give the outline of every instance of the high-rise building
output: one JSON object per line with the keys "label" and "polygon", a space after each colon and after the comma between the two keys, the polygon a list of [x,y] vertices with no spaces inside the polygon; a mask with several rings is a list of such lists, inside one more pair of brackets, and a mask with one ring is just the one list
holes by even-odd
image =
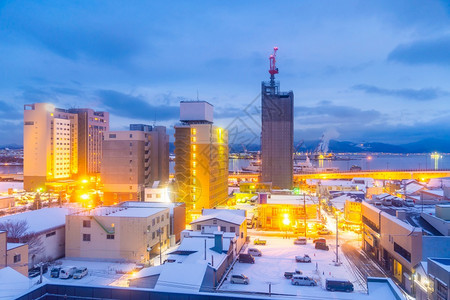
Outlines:
{"label": "high-rise building", "polygon": [[200,216],[202,208],[212,208],[225,202],[228,196],[228,131],[213,125],[213,106],[205,101],[182,101],[180,104],[180,118],[181,124],[175,125],[175,177],[177,189],[177,201],[186,203],[186,214],[188,222]]}
{"label": "high-rise building", "polygon": [[105,112],[97,112],[91,109],[66,109],[56,108],[51,104],[43,103],[24,105],[24,188],[29,191],[38,188],[44,188],[46,184],[60,180],[73,179],[80,176],[93,175],[100,172],[103,132],[109,130],[109,114]]}
{"label": "high-rise building", "polygon": [[162,126],[153,127],[148,125],[134,124],[129,127],[135,130],[125,131],[109,131],[104,134],[101,176],[104,187],[104,204],[108,205],[125,201],[134,200],[144,200],[144,195],[145,187],[152,186],[154,181],[159,181],[167,184],[169,175],[169,138],[166,132],[166,128]]}
{"label": "high-rise building", "polygon": [[262,171],[261,176],[262,182],[272,182],[273,188],[291,189],[293,184],[293,110],[294,96],[292,91],[286,92],[280,92],[280,84],[274,80],[274,74],[278,73],[278,69],[275,66],[275,53],[271,57],[271,71],[270,69],[271,79],[269,82],[262,82],[262,123],[261,146]]}
{"label": "high-rise building", "polygon": [[103,133],[109,130],[109,112],[102,112],[84,108],[85,109],[69,109],[69,113],[76,113],[78,116],[78,176],[89,176],[99,174],[101,170],[102,149]]}
{"label": "high-rise building", "polygon": [[45,188],[45,184],[49,182],[71,178],[78,173],[78,114],[70,113],[67,110],[55,108],[52,104],[44,103],[36,103],[24,105],[24,190],[34,190],[40,188]]}

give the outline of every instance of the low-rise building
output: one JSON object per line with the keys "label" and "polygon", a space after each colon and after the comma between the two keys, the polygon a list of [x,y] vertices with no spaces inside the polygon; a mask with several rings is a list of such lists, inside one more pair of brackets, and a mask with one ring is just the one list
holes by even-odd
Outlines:
{"label": "low-rise building", "polygon": [[101,207],[91,210],[87,210],[66,216],[66,257],[81,258],[90,258],[112,260],[119,260],[143,263],[147,263],[155,256],[159,254],[160,249],[169,247],[169,225],[170,219],[169,208],[129,207],[114,206],[112,207]]}
{"label": "low-rise building", "polygon": [[[259,201],[260,203],[257,208],[257,227],[266,230],[287,230],[289,231],[304,228],[305,221],[309,225],[310,225],[319,221],[320,219],[319,201],[316,197],[312,197],[308,195],[291,195],[269,194],[264,199]],[[287,222],[290,225],[286,225]]]}
{"label": "low-rise building", "polygon": [[209,228],[219,228],[220,231],[226,233],[230,232],[236,235],[237,239],[237,249],[239,252],[246,240],[247,236],[246,210],[214,209],[202,209],[202,216],[191,222],[191,226],[194,231],[209,232]]}
{"label": "low-rise building", "polygon": [[412,226],[406,222],[381,210],[366,202],[362,202],[363,241],[363,249],[378,261],[384,269],[388,272],[409,291],[412,291],[410,276],[414,273],[414,269],[422,259],[422,228]]}
{"label": "low-rise building", "polygon": [[426,212],[422,213],[421,212],[421,217],[437,230],[443,235],[446,236],[450,236],[450,205],[436,205],[435,208],[435,213]]}
{"label": "low-rise building", "polygon": [[0,269],[7,267],[10,267],[25,276],[28,276],[28,245],[21,243],[7,243],[7,231],[0,231]]}
{"label": "low-rise building", "polygon": [[168,258],[164,264],[159,266],[144,269],[137,273],[129,282],[131,287],[151,288],[156,290],[165,291],[169,290],[183,292],[204,292],[213,291],[224,275],[227,269],[233,261],[235,254],[233,247],[236,238],[233,234],[216,231],[211,234],[203,234],[200,232],[187,231],[183,233],[183,238],[179,247],[175,250],[168,254]]}
{"label": "low-rise building", "polygon": [[170,208],[170,224],[169,228],[170,230],[170,234],[171,246],[180,241],[181,237],[181,232],[187,227],[185,222],[186,218],[186,207],[185,203],[177,202],[146,202],[130,201],[128,202],[124,202],[120,204],[121,207],[134,208],[146,207],[147,208]]}
{"label": "low-rise building", "polygon": [[65,216],[72,211],[67,208],[54,207],[50,208],[45,208],[2,217],[0,219],[0,228],[4,228],[10,226],[24,228],[22,236],[8,236],[8,242],[15,243],[29,243],[28,256],[28,262],[30,267],[40,262],[58,259],[65,255]]}
{"label": "low-rise building", "polygon": [[9,208],[10,208],[15,206],[15,201],[14,197],[8,196],[0,196],[0,209]]}

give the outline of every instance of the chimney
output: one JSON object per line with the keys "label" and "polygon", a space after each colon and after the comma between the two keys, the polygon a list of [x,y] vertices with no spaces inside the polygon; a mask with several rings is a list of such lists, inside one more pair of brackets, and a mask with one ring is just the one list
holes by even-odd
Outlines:
{"label": "chimney", "polygon": [[405,221],[406,219],[406,211],[404,210],[396,210],[396,217],[400,220]]}
{"label": "chimney", "polygon": [[222,253],[223,251],[223,232],[219,231],[215,231],[217,232],[214,232],[214,246],[211,250],[215,251],[219,253]]}

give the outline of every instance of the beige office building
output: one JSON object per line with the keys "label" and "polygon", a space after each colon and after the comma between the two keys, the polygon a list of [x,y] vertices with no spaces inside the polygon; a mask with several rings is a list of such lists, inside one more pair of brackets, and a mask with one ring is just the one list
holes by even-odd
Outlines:
{"label": "beige office building", "polygon": [[65,179],[69,179],[73,176],[78,173],[78,119],[76,114],[69,113],[65,110],[56,108],[51,104],[45,103],[37,103],[24,106],[24,190],[34,190],[38,188],[45,188],[45,183]]}
{"label": "beige office building", "polygon": [[101,174],[104,194],[104,203],[108,205],[132,200],[136,201],[140,201],[144,199],[144,195],[145,187],[152,186],[154,181],[160,181],[160,183],[167,183],[169,175],[168,148],[168,137],[165,131],[165,127],[158,126],[152,130],[109,131],[105,134],[103,144],[103,154]]}
{"label": "beige office building", "polygon": [[200,101],[188,102],[184,101],[180,103],[180,119],[183,123],[175,126],[175,175],[177,190],[177,201],[186,203],[187,217],[187,222],[190,222],[200,216],[202,208],[212,208],[225,202],[228,197],[228,133],[227,131],[212,124],[213,116],[213,109],[212,105],[204,101]]}
{"label": "beige office building", "polygon": [[78,178],[79,176],[92,175],[99,173],[101,165],[101,159],[103,132],[109,130],[109,114],[105,112],[96,112],[91,109],[59,109],[48,103],[36,103],[24,105],[24,190],[34,190],[38,188],[45,188],[45,186],[55,182]]}
{"label": "beige office building", "polygon": [[159,253],[161,245],[163,251],[169,246],[170,220],[170,215],[169,208],[127,207],[99,207],[99,208],[66,216],[66,257],[77,258],[84,258],[118,260],[130,261],[137,263],[148,263],[150,259]]}

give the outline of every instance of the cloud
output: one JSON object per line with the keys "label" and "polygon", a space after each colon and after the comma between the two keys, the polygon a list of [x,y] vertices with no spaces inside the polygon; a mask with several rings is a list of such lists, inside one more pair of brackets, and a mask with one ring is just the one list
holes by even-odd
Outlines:
{"label": "cloud", "polygon": [[112,114],[123,117],[126,117],[134,119],[142,119],[162,121],[169,120],[175,120],[179,118],[179,106],[161,105],[152,105],[141,97],[129,95],[112,90],[98,90],[96,94],[103,107]]}
{"label": "cloud", "polygon": [[364,110],[350,106],[344,106],[334,105],[329,101],[323,101],[314,107],[303,107],[299,106],[294,108],[296,118],[301,126],[308,125],[326,124],[335,125],[353,123],[379,121],[383,114],[376,110]]}
{"label": "cloud", "polygon": [[15,120],[20,119],[22,118],[22,114],[18,111],[20,110],[12,105],[11,105],[4,101],[0,100],[0,119],[3,120]]}
{"label": "cloud", "polygon": [[373,94],[385,96],[389,96],[403,98],[412,100],[423,101],[427,101],[436,99],[442,96],[448,95],[449,93],[441,90],[437,88],[410,89],[389,89],[381,88],[371,85],[360,84],[352,87],[353,90],[359,90],[363,91],[368,94]]}
{"label": "cloud", "polygon": [[388,54],[388,60],[412,65],[419,64],[432,64],[441,66],[450,65],[450,34],[433,39],[415,41],[407,44],[402,44],[398,46]]}

